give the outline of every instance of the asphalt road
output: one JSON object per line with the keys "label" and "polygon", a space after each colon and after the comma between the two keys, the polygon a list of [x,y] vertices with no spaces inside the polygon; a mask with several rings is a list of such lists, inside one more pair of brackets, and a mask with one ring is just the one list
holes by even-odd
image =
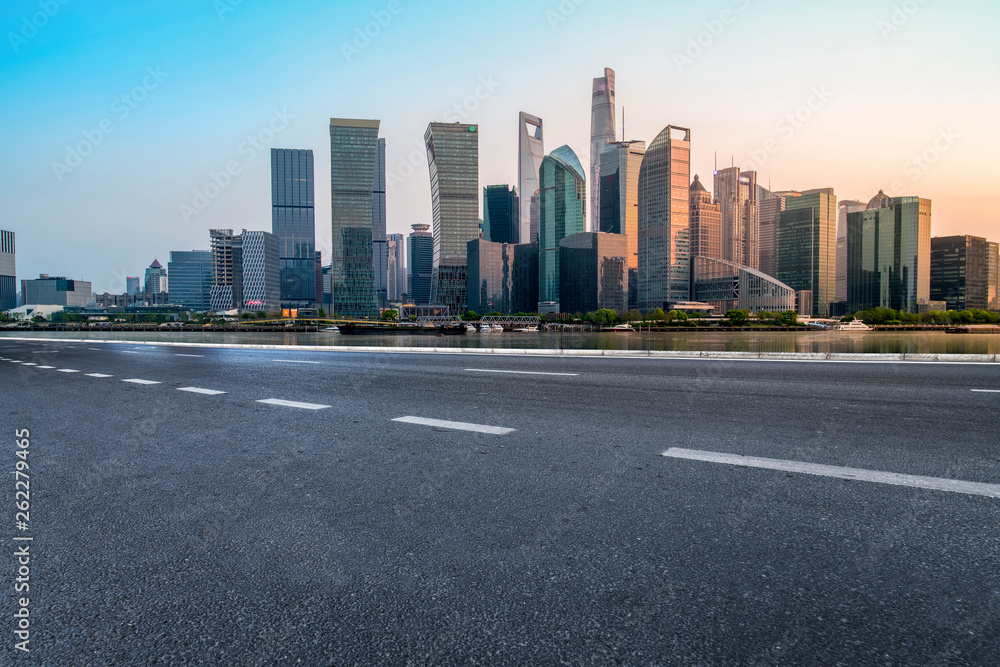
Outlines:
{"label": "asphalt road", "polygon": [[[657,664],[1000,665],[1000,498],[665,457],[670,447],[1000,485],[1000,365],[982,364],[847,363],[518,357],[236,350],[0,340],[0,469],[7,480],[2,496],[3,654],[25,664],[442,665]],[[14,650],[14,521],[15,428],[31,431],[31,654]],[[406,416],[513,430],[499,435],[396,420]],[[306,408],[258,402],[271,399],[309,404]]]}

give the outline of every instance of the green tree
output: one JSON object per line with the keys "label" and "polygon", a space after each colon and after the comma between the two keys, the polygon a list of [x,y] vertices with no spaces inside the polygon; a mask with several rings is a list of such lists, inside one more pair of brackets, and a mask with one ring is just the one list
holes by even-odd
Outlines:
{"label": "green tree", "polygon": [[594,322],[603,326],[612,326],[618,322],[618,316],[617,312],[611,309],[603,308],[592,314],[594,317]]}
{"label": "green tree", "polygon": [[322,319],[326,319],[326,313],[324,309],[320,308],[318,311],[318,317]]}
{"label": "green tree", "polygon": [[642,320],[642,316],[641,312],[637,309],[634,308],[629,310],[626,317],[630,322],[638,321]]}
{"label": "green tree", "polygon": [[382,317],[383,321],[394,321],[398,319],[399,314],[397,310],[393,309],[388,309],[383,312]]}
{"label": "green tree", "polygon": [[798,323],[798,315],[796,311],[792,310],[781,312],[776,318],[776,323],[780,326],[792,326]]}
{"label": "green tree", "polygon": [[461,318],[466,321],[476,321],[480,319],[480,316],[474,311],[470,310],[465,313],[465,315]]}
{"label": "green tree", "polygon": [[748,310],[730,310],[725,313],[725,316],[729,321],[732,326],[743,326],[748,322],[750,315]]}
{"label": "green tree", "polygon": [[647,321],[663,321],[667,318],[662,308],[657,308],[651,310],[646,313],[646,317]]}

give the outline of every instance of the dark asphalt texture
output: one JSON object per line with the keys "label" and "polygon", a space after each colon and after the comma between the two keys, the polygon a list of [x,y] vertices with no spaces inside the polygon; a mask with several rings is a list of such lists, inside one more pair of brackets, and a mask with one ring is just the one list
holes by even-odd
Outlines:
{"label": "dark asphalt texture", "polygon": [[[1000,365],[827,363],[266,351],[0,341],[0,357],[82,371],[72,374],[0,361],[0,466],[4,479],[0,563],[2,599],[0,663],[52,665],[668,665],[999,665],[1000,654],[1000,499],[666,458],[661,452],[677,447],[1000,484],[1000,393],[973,393],[970,389],[1000,389]],[[32,650],[26,657],[13,649],[14,429],[31,430]],[[514,428],[502,437],[394,422],[404,415]],[[331,405],[317,412],[259,403],[267,397]],[[479,373],[469,368],[580,374],[571,376]],[[209,397],[176,390],[189,385],[229,393]],[[162,382],[149,386],[124,383],[130,377]]]}

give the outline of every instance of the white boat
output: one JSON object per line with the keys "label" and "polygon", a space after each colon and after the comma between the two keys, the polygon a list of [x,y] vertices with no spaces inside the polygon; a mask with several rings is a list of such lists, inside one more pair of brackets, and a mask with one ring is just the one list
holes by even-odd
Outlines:
{"label": "white boat", "polygon": [[471,324],[466,324],[466,329],[468,333],[476,333],[477,329],[475,325]]}
{"label": "white boat", "polygon": [[604,327],[601,329],[603,332],[626,333],[634,333],[635,330],[630,324],[626,323],[610,327]]}
{"label": "white boat", "polygon": [[539,333],[540,331],[537,325],[530,326],[513,329],[514,332],[527,333]]}
{"label": "white boat", "polygon": [[857,319],[844,323],[845,322],[837,323],[830,327],[830,331],[851,332],[862,332],[871,331],[874,329],[862,321]]}
{"label": "white boat", "polygon": [[479,332],[484,333],[488,333],[492,331],[492,329],[491,325],[484,323],[482,324],[481,324],[479,328]]}
{"label": "white boat", "polygon": [[498,324],[494,324],[490,327],[492,332],[502,333],[504,331],[504,327],[502,325]]}

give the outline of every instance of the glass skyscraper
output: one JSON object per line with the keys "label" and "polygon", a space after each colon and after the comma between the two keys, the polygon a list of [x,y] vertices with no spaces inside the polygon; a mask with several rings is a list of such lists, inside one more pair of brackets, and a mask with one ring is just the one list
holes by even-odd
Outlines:
{"label": "glass skyscraper", "polygon": [[930,274],[930,299],[934,301],[946,301],[948,310],[988,309],[990,302],[990,270],[989,262],[990,244],[984,237],[964,236],[936,237],[931,239]]}
{"label": "glass skyscraper", "polygon": [[434,263],[434,236],[428,231],[430,226],[423,224],[412,225],[413,232],[408,236],[407,247],[407,290],[410,301],[416,305],[430,305],[432,296],[432,286]]}
{"label": "glass skyscraper", "polygon": [[15,250],[15,232],[0,230],[0,311],[6,311],[17,307],[17,292]]}
{"label": "glass skyscraper", "polygon": [[810,291],[812,295],[812,315],[826,318],[830,311],[830,304],[835,298],[836,267],[837,199],[831,187],[800,192],[778,193],[785,196],[785,210],[779,216],[775,234],[776,258],[776,278],[797,291]]}
{"label": "glass skyscraper", "polygon": [[182,306],[196,312],[203,312],[211,309],[212,267],[212,251],[171,251],[168,266],[168,273],[170,277],[170,303]]}
{"label": "glass skyscraper", "polygon": [[862,202],[854,200],[841,200],[838,205],[837,250],[836,284],[834,302],[844,302],[848,301],[847,292],[847,218],[849,213],[854,213],[866,210],[866,205]]}
{"label": "glass skyscraper", "polygon": [[479,238],[479,193],[478,126],[459,123],[431,123],[424,135],[429,168],[432,202],[434,253],[434,269],[431,298],[434,304],[448,306],[453,314],[464,313],[467,306],[467,242]]}
{"label": "glass skyscraper", "polygon": [[590,176],[591,189],[589,198],[590,212],[590,222],[587,231],[599,231],[601,158],[605,145],[616,140],[615,85],[615,71],[610,68],[605,68],[603,77],[593,78],[591,119]]}
{"label": "glass skyscraper", "polygon": [[250,231],[244,230],[242,234],[242,307],[248,310],[274,312],[281,310],[280,287],[280,275],[279,242],[277,235],[262,231]]}
{"label": "glass skyscraper", "polygon": [[388,306],[388,267],[386,197],[386,169],[385,154],[386,148],[385,139],[379,138],[374,177],[372,188],[373,206],[372,218],[373,222],[372,235],[373,240],[372,245],[373,263],[375,275],[376,293],[380,309]]}
{"label": "glass skyscraper", "polygon": [[689,301],[690,295],[690,248],[689,243],[691,130],[668,125],[650,145],[643,160],[638,184],[638,307],[645,312],[657,308],[668,308],[671,302]]}
{"label": "glass skyscraper", "polygon": [[690,253],[692,257],[706,257],[716,259],[722,259],[721,240],[721,212],[720,207],[717,203],[713,203],[713,198],[701,182],[699,176],[695,175],[690,187],[690,209],[689,230]]}
{"label": "glass skyscraper", "polygon": [[519,207],[519,232],[516,243],[536,243],[538,232],[537,207],[532,209],[531,200],[538,191],[538,180],[541,163],[544,158],[544,136],[542,119],[524,112],[519,113],[519,151],[518,174],[518,191],[520,196]]}
{"label": "glass skyscraper", "polygon": [[494,312],[508,314],[534,312],[538,302],[538,259],[537,244],[511,244],[490,242],[483,239],[477,239],[468,243],[469,291],[469,309],[481,315]]}
{"label": "glass skyscraper", "polygon": [[586,181],[584,169],[575,152],[564,144],[543,159],[540,172],[539,207],[539,302],[545,304],[558,304],[560,300],[560,243],[565,237],[586,231]]}
{"label": "glass skyscraper", "polygon": [[282,308],[313,308],[320,299],[316,292],[317,272],[315,257],[315,212],[314,159],[313,150],[295,149],[271,149],[271,162],[272,233],[277,235],[279,246],[280,282],[280,298]]}
{"label": "glass skyscraper", "polygon": [[511,188],[507,184],[487,186],[483,189],[483,238],[489,241],[500,243],[517,244],[520,234],[518,217],[520,212],[518,192],[516,188]]}
{"label": "glass skyscraper", "polygon": [[232,229],[210,230],[212,261],[212,285],[210,297],[211,311],[228,311],[242,306],[242,237],[234,234]]}
{"label": "glass skyscraper", "polygon": [[638,185],[640,169],[646,150],[645,141],[610,142],[605,147],[601,156],[599,231],[612,234],[621,234],[628,237],[628,269],[635,270],[638,266]]}
{"label": "glass skyscraper", "polygon": [[738,166],[716,171],[714,181],[714,195],[721,212],[721,229],[722,259],[755,269],[759,268],[760,255],[759,244],[759,218],[757,176],[756,172],[742,172]]}
{"label": "glass skyscraper", "polygon": [[759,235],[760,272],[772,277],[776,275],[776,229],[779,216],[785,209],[785,197],[758,185]]}
{"label": "glass skyscraper", "polygon": [[146,269],[144,280],[146,294],[153,295],[167,291],[167,283],[166,285],[167,272],[158,261],[154,259],[153,263]]}
{"label": "glass skyscraper", "polygon": [[373,256],[373,232],[376,206],[373,187],[379,160],[379,120],[330,119],[331,150],[331,186],[332,254],[331,284],[334,314],[344,317],[376,318],[379,313]]}
{"label": "glass skyscraper", "polygon": [[560,305],[562,312],[584,314],[605,308],[621,312],[627,310],[628,284],[628,257],[629,243],[624,234],[583,232],[564,237],[560,243],[561,266],[560,271]]}

